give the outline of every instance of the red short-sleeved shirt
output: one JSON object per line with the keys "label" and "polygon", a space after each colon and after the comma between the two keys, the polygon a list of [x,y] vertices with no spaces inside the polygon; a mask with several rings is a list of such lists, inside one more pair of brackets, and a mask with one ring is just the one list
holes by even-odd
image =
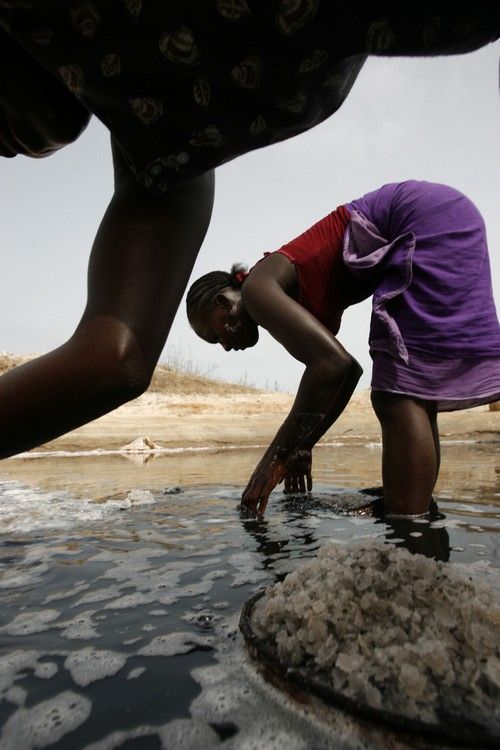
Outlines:
{"label": "red short-sleeved shirt", "polygon": [[339,329],[343,312],[347,307],[360,301],[371,295],[373,290],[366,287],[352,276],[344,264],[342,254],[344,233],[350,220],[350,214],[345,206],[340,206],[299,236],[276,251],[284,255],[294,263],[297,271],[299,290],[298,302],[311,313],[326,327],[336,335]]}

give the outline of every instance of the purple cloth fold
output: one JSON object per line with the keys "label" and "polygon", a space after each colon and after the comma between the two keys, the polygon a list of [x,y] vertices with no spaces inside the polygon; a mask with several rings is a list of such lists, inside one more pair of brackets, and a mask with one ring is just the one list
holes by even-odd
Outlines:
{"label": "purple cloth fold", "polygon": [[386,185],[348,204],[352,219],[344,239],[344,261],[351,273],[374,284],[372,321],[369,340],[371,351],[385,351],[407,362],[409,350],[451,359],[480,356],[500,357],[500,330],[493,297],[485,226],[479,211],[469,199],[454,188],[424,181],[407,181]]}
{"label": "purple cloth fold", "polygon": [[465,408],[497,400],[500,396],[500,328],[494,303],[485,227],[480,213],[471,201],[458,191],[448,186],[419,181],[408,181],[384,186],[346,205],[352,216],[344,237],[343,260],[350,273],[361,282],[371,284],[374,288],[369,342],[373,365],[372,388],[435,401],[439,411]]}
{"label": "purple cloth fold", "polygon": [[372,304],[372,320],[370,334],[370,346],[375,349],[388,352],[408,363],[408,352],[402,334],[396,321],[389,312],[387,304],[410,286],[412,279],[412,265],[415,248],[415,235],[411,232],[404,234],[389,242],[381,236],[376,226],[357,211],[353,210],[350,223],[344,236],[343,259],[351,274],[361,282],[367,282],[372,278],[374,271],[382,278],[373,295]]}

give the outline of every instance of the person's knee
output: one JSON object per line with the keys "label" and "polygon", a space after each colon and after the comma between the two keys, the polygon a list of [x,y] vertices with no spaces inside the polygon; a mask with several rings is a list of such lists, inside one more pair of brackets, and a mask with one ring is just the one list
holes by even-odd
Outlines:
{"label": "person's knee", "polygon": [[7,34],[0,30],[0,146],[2,142],[2,134],[6,141],[4,150],[11,156],[19,154],[35,158],[42,158],[75,141],[87,126],[91,115],[74,94],[69,91],[63,83],[44,69]]}
{"label": "person's knee", "polygon": [[63,107],[61,102],[51,107],[49,102],[41,119],[30,121],[29,126],[24,123],[16,129],[20,134],[19,139],[24,147],[24,155],[37,159],[46,157],[77,140],[88,124],[91,116],[89,112],[82,107],[76,98],[74,102],[66,100]]}
{"label": "person's knee", "polygon": [[52,150],[57,150],[77,140],[87,126],[90,120],[91,115],[77,100],[66,99],[64,109],[54,108],[50,114],[51,116],[47,126],[47,131],[46,135],[49,143]]}
{"label": "person's knee", "polygon": [[136,398],[145,392],[150,384],[156,363],[145,357],[136,336],[129,326],[112,318],[90,321],[81,326],[74,336],[76,357],[84,363],[90,357],[92,377],[95,383],[97,397],[114,404],[124,403]]}
{"label": "person's knee", "polygon": [[143,394],[149,387],[155,366],[145,362],[135,341],[131,340],[124,345],[107,348],[104,359],[96,360],[98,371],[98,377],[101,383],[103,395],[120,403],[124,403],[133,400]]}
{"label": "person's knee", "polygon": [[371,390],[371,403],[376,415],[380,422],[403,421],[406,423],[423,420],[427,423],[435,413],[435,405],[417,398],[410,396],[381,391]]}

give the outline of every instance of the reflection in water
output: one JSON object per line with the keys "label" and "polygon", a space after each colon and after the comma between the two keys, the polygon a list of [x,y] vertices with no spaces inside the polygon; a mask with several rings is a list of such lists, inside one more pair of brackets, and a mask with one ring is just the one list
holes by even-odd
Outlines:
{"label": "reflection in water", "polygon": [[445,521],[446,516],[438,511],[437,504],[433,503],[429,513],[420,519],[407,519],[399,517],[389,517],[381,520],[387,527],[386,540],[398,547],[404,547],[412,553],[426,555],[424,556],[445,562],[450,559],[450,541],[448,531],[444,525],[435,525],[434,521]]}
{"label": "reflection in water", "polygon": [[[315,473],[318,480],[311,498],[291,498],[275,492],[264,520],[241,516],[238,508],[241,491],[256,456],[233,452],[212,457],[220,476],[232,478],[233,485],[199,485],[209,477],[191,457],[187,463],[160,458],[141,466],[114,458],[105,465],[100,458],[51,463],[47,460],[3,462],[5,481],[0,481],[0,565],[0,722],[3,747],[110,748],[126,745],[144,748],[247,747],[395,748],[423,747],[409,736],[396,736],[384,727],[363,724],[333,708],[328,714],[328,726],[310,719],[301,708],[266,683],[249,664],[236,626],[243,602],[262,587],[279,580],[328,541],[347,542],[372,536],[451,563],[462,563],[494,584],[498,558],[499,507],[495,470],[500,459],[492,446],[467,447],[468,461],[461,446],[457,470],[448,486],[441,484],[437,494],[439,509],[430,517],[405,521],[380,517],[376,512],[376,499],[344,488],[373,486],[377,481],[378,449],[350,449],[351,463],[343,450],[335,450],[335,463],[342,481],[332,481],[332,448],[319,452]],[[139,492],[127,508],[121,502],[134,486],[152,491],[155,504],[141,505]]]}

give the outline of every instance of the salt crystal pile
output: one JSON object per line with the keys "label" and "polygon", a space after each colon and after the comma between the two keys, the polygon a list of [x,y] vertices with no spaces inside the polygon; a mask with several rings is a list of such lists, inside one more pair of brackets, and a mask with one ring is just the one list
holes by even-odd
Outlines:
{"label": "salt crystal pile", "polygon": [[446,717],[451,721],[469,720],[496,734],[500,732],[500,600],[485,582],[472,579],[447,564],[372,540],[345,546],[330,544],[321,549],[316,559],[300,567],[267,591],[254,607],[250,623],[256,636],[276,648],[278,658],[286,666],[299,666],[311,675],[319,675],[330,684],[333,690],[370,707],[436,725]]}

